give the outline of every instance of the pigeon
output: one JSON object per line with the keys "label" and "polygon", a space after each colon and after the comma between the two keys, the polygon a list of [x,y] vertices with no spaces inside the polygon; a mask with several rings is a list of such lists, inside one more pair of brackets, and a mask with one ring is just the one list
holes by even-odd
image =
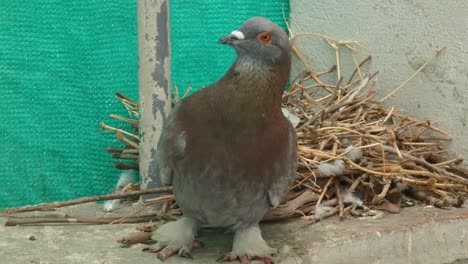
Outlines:
{"label": "pigeon", "polygon": [[274,249],[268,246],[261,234],[259,223],[267,211],[279,205],[294,180],[297,167],[297,147],[295,130],[283,114],[281,109],[282,95],[287,82],[291,67],[291,49],[288,37],[284,30],[268,19],[261,17],[254,17],[245,21],[240,28],[220,39],[219,43],[233,47],[237,54],[236,60],[222,78],[211,85],[196,92],[177,103],[170,115],[160,137],[155,157],[157,169],[163,184],[172,185],[175,199],[183,214],[177,221],[167,223],[159,227],[153,234],[153,239],[158,242],[149,252],[158,253],[158,258],[163,260],[175,255],[191,257],[190,250],[201,243],[194,239],[201,227],[224,228],[234,233],[232,250],[221,257],[218,261],[232,261],[239,260],[243,263],[249,263],[250,258],[270,263]]}

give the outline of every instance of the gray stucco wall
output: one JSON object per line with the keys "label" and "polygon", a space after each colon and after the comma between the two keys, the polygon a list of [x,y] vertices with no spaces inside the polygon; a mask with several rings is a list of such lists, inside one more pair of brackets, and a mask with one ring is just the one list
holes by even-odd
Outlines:
{"label": "gray stucco wall", "polygon": [[[435,122],[437,126],[449,131],[452,141],[449,145],[453,155],[468,157],[468,69],[467,64],[468,56],[468,0],[441,1],[437,0],[363,0],[359,1],[327,0],[314,1],[306,0],[291,0],[291,28],[295,33],[314,32],[327,34],[340,39],[351,39],[360,41],[369,49],[363,53],[373,55],[371,69],[380,71],[378,78],[378,90],[381,97],[387,94],[405,80],[429,58],[438,47],[447,46],[446,50],[437,57],[423,72],[392,98],[386,101],[387,105],[398,106],[408,114],[421,119],[428,119]],[[324,70],[335,63],[334,52],[325,41],[315,38],[304,38],[297,42],[299,47],[307,57],[313,69]],[[351,57],[344,54],[341,58],[345,68],[348,66],[348,72],[352,65]]]}

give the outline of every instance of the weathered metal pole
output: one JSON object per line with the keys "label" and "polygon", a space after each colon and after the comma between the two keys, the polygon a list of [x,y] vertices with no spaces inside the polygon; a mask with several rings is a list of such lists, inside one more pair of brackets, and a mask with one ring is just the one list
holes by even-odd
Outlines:
{"label": "weathered metal pole", "polygon": [[140,121],[140,154],[139,167],[142,180],[142,189],[148,188],[161,187],[161,182],[154,161],[157,145],[162,129],[171,110],[170,53],[169,0],[137,0],[138,33],[139,93]]}

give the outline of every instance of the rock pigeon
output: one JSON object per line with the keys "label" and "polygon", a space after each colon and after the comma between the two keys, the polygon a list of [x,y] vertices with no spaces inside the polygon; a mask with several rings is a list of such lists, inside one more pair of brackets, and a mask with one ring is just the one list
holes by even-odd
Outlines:
{"label": "rock pigeon", "polygon": [[267,211],[279,205],[294,180],[297,166],[296,134],[293,127],[283,114],[281,108],[282,95],[289,76],[291,65],[291,50],[287,34],[277,25],[264,17],[253,17],[244,22],[239,29],[220,39],[219,43],[228,45],[235,49],[237,58],[225,75],[213,84],[192,94],[178,103],[171,113],[160,137],[156,154],[156,161],[162,182],[167,185],[172,185],[175,199],[183,214],[181,219],[163,225],[155,231],[152,238],[158,242],[150,251],[158,253],[161,260],[177,254],[184,257],[190,257],[190,251],[194,246],[195,236],[201,227],[213,227],[226,228],[234,233],[232,251],[219,258],[225,261],[240,260],[244,263],[249,263],[249,259],[259,259],[269,264],[273,251],[262,238],[259,223]]}

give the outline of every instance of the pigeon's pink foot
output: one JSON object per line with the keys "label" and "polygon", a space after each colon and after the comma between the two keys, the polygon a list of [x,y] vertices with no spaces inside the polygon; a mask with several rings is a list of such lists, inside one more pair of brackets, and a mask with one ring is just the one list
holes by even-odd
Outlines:
{"label": "pigeon's pink foot", "polygon": [[260,229],[258,225],[254,225],[243,229],[240,229],[235,232],[232,251],[219,258],[218,261],[229,261],[240,260],[242,264],[249,264],[250,260],[249,256],[257,256],[250,259],[254,260],[258,260],[263,262],[266,264],[272,264],[272,260],[269,256],[275,252],[275,250],[269,247],[263,239],[261,235]]}
{"label": "pigeon's pink foot", "polygon": [[180,257],[191,258],[190,251],[193,247],[202,246],[201,242],[198,240],[194,240],[194,238],[199,226],[197,220],[184,217],[176,221],[165,224],[158,228],[153,235],[153,239],[157,241],[157,244],[153,247],[146,250],[151,253],[158,253],[158,258],[163,261],[175,255],[179,255]]}
{"label": "pigeon's pink foot", "polygon": [[164,247],[162,248],[159,246],[154,246],[156,247],[151,247],[144,250],[150,253],[157,253],[157,257],[162,261],[164,261],[169,258],[173,256],[178,255],[181,257],[183,257],[193,259],[193,258],[190,254],[190,253],[183,249],[180,249],[178,252],[168,247]]}
{"label": "pigeon's pink foot", "polygon": [[[248,256],[245,255],[243,256],[238,257],[235,253],[231,252],[229,252],[222,256],[216,261],[219,262],[226,262],[238,260],[242,263],[240,264],[250,264],[250,260]],[[273,264],[273,263],[270,257],[253,257],[252,260],[256,260],[261,261],[265,264]]]}
{"label": "pigeon's pink foot", "polygon": [[[162,250],[163,248],[155,246],[156,247],[148,247],[143,250],[149,253],[156,253]],[[196,238],[193,242],[193,248],[204,248],[204,243],[197,239]]]}
{"label": "pigeon's pink foot", "polygon": [[204,246],[204,244],[199,239],[195,239],[193,242],[193,247],[196,248],[203,248]]}
{"label": "pigeon's pink foot", "polygon": [[264,262],[264,264],[273,264],[273,262],[271,258],[269,257],[254,257],[253,260],[256,260]]}
{"label": "pigeon's pink foot", "polygon": [[161,249],[160,247],[151,247],[144,250],[150,253],[157,253],[157,257],[162,261],[164,261],[169,258],[173,256],[178,255],[181,257],[193,259],[193,258],[190,253],[183,249],[181,249],[178,251],[172,249],[168,247],[165,247]]}
{"label": "pigeon's pink foot", "polygon": [[157,256],[161,261],[164,261],[169,258],[175,255],[176,255],[176,251],[173,250],[167,247],[166,247],[160,251]]}
{"label": "pigeon's pink foot", "polygon": [[229,252],[225,254],[216,260],[218,262],[226,262],[233,261],[238,259],[238,257],[235,253],[231,252]]}
{"label": "pigeon's pink foot", "polygon": [[143,251],[150,253],[157,253],[159,252],[164,248],[157,246],[153,247],[144,248]]}

